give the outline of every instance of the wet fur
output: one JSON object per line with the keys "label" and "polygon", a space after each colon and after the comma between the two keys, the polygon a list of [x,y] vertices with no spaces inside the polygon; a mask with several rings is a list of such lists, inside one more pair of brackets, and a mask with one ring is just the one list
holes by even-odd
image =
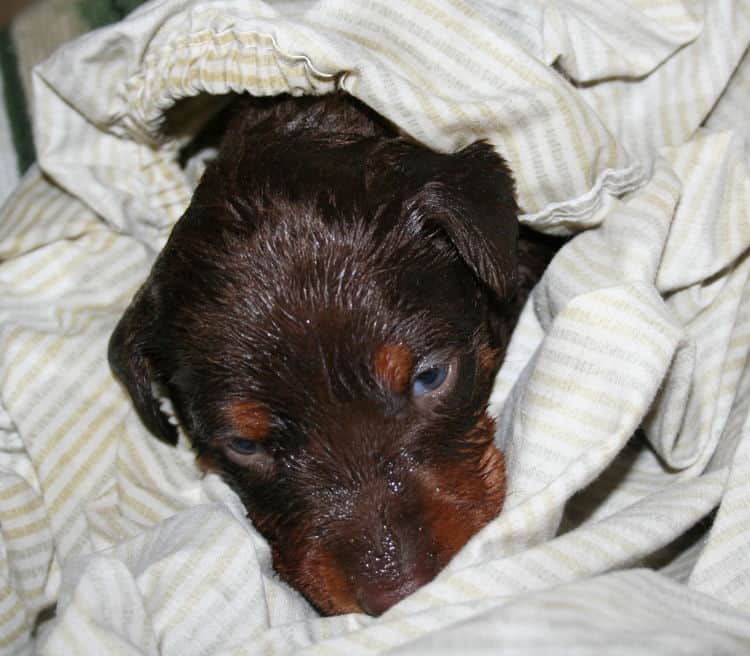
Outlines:
{"label": "wet fur", "polygon": [[[243,100],[235,107],[217,158],[208,167],[187,210],[113,334],[109,354],[113,370],[127,388],[144,423],[158,437],[174,444],[177,435],[152,396],[152,382],[166,388],[203,468],[217,471],[240,496],[254,524],[270,543],[276,571],[325,614],[360,611],[377,614],[435,576],[471,536],[501,511],[505,490],[504,458],[494,445],[494,421],[485,413],[491,386],[522,303],[553,250],[543,239],[519,240],[512,177],[503,159],[487,144],[476,143],[454,154],[438,154],[407,138],[354,99],[335,94],[322,98]],[[412,378],[429,361],[452,363],[450,385],[435,397],[414,398]],[[234,439],[252,440],[259,452],[244,457],[230,448]]]}

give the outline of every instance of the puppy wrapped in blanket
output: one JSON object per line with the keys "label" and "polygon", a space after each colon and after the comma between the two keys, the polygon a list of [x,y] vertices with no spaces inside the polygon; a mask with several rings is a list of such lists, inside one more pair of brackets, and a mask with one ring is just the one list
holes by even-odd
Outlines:
{"label": "puppy wrapped in blanket", "polygon": [[512,178],[502,158],[486,143],[475,143],[454,154],[438,154],[407,138],[354,99],[339,94],[317,98],[243,99],[234,109],[217,157],[208,165],[190,205],[113,334],[109,354],[111,366],[129,392],[145,425],[158,437],[175,444],[177,435],[152,392],[154,383],[166,389],[203,469],[217,471],[241,498],[254,525],[269,542],[276,571],[323,613],[365,612],[376,615],[433,578],[470,538],[501,511],[505,490],[504,458],[494,444],[494,421],[486,412],[489,393],[521,306],[554,249],[545,239],[520,239]]}

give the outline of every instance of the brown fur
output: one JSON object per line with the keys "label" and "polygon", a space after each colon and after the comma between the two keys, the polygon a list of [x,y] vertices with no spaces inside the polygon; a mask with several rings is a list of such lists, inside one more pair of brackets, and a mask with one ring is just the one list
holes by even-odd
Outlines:
{"label": "brown fur", "polygon": [[405,392],[412,376],[413,366],[413,355],[407,347],[401,344],[384,344],[376,350],[373,360],[373,366],[376,375],[392,392],[400,394]]}
{"label": "brown fur", "polygon": [[511,176],[502,158],[487,144],[476,143],[454,154],[438,154],[405,137],[352,98],[337,96],[244,101],[235,107],[217,159],[208,167],[189,207],[112,336],[109,357],[114,371],[126,386],[144,423],[160,438],[173,443],[177,437],[150,391],[153,382],[167,390],[203,468],[217,471],[240,496],[251,520],[270,543],[276,572],[326,614],[361,611],[377,614],[434,577],[468,540],[501,511],[505,488],[504,460],[494,444],[494,421],[485,413],[488,396],[521,304],[552,250],[522,246],[529,256],[519,269],[517,212]]}
{"label": "brown fur", "polygon": [[268,436],[269,428],[269,416],[268,412],[262,405],[251,400],[243,400],[230,403],[228,413],[232,424],[236,434],[252,440],[262,441]]}

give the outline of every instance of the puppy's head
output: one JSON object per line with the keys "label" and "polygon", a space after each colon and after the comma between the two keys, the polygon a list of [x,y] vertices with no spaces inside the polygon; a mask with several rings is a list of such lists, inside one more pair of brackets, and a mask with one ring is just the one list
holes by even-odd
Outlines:
{"label": "puppy's head", "polygon": [[334,97],[287,101],[242,110],[230,126],[217,159],[208,168],[190,206],[115,331],[110,344],[110,364],[129,391],[145,424],[160,438],[173,443],[177,437],[153,398],[152,383],[166,388],[204,469],[217,471],[240,496],[252,521],[269,542],[277,572],[326,614],[359,611],[378,614],[434,576],[473,534],[499,513],[504,497],[504,460],[493,443],[494,427],[485,407],[510,329],[515,278],[516,208],[510,176],[501,158],[481,142],[452,155],[438,154],[394,134],[350,99]]}

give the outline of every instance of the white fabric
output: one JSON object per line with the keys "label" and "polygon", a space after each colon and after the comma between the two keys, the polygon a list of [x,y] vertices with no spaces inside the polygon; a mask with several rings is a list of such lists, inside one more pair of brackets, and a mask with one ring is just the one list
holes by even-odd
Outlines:
{"label": "white fabric", "polygon": [[[750,340],[750,185],[746,144],[750,70],[750,2],[735,0],[476,1],[440,0],[290,2],[158,0],[121,23],[93,33],[62,49],[35,72],[35,128],[42,169],[26,175],[0,221],[0,445],[0,651],[78,654],[458,653],[739,654],[750,650],[750,370],[747,365]],[[170,449],[147,434],[106,366],[107,337],[191,195],[190,177],[176,165],[176,151],[196,127],[192,119],[211,110],[206,94],[323,93],[343,87],[432,147],[449,150],[486,137],[508,158],[517,177],[523,220],[544,230],[578,234],[560,251],[526,308],[493,391],[492,408],[499,418],[497,439],[507,455],[509,490],[504,511],[460,552],[439,578],[376,619],[360,615],[322,618],[273,575],[267,546],[245,519],[236,497],[215,477],[200,478],[185,444]],[[56,599],[58,615],[30,637],[36,612]],[[190,97],[193,111],[167,112],[180,99]]]}

